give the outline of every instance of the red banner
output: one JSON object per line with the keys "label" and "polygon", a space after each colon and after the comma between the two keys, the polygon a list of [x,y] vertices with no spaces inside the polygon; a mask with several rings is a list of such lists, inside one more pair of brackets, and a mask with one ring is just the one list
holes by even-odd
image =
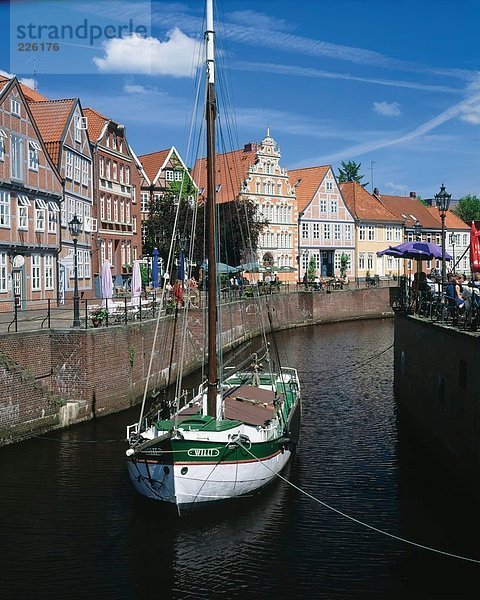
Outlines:
{"label": "red banner", "polygon": [[472,272],[480,272],[480,221],[472,221],[470,240],[470,263]]}

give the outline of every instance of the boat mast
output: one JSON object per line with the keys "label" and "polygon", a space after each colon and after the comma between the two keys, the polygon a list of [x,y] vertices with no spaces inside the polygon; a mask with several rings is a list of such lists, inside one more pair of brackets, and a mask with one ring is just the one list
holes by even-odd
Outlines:
{"label": "boat mast", "polygon": [[207,224],[208,246],[208,375],[207,402],[207,412],[209,416],[217,417],[217,394],[218,390],[217,373],[217,311],[216,307],[217,297],[216,248],[216,219],[215,156],[215,128],[216,108],[215,85],[214,41],[213,18],[213,0],[206,0],[206,29],[205,33],[206,49],[206,63],[207,85],[206,110],[207,144]]}

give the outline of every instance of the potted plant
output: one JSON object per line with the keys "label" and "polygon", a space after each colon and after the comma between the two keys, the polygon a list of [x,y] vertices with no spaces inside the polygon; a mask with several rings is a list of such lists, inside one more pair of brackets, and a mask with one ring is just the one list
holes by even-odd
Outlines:
{"label": "potted plant", "polygon": [[108,312],[106,308],[102,307],[100,307],[91,312],[91,317],[92,323],[94,327],[99,327],[102,323],[104,319],[108,316]]}

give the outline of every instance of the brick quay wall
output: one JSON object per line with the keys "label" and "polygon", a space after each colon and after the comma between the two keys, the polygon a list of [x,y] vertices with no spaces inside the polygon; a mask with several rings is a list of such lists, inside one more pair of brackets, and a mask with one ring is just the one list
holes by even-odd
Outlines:
{"label": "brick quay wall", "polygon": [[395,317],[394,336],[394,382],[395,396],[400,415],[408,424],[408,428],[430,451],[436,461],[464,482],[476,496],[480,498],[480,397],[478,389],[480,358],[480,332],[471,332],[433,322],[413,316],[408,316],[397,313]]}
{"label": "brick quay wall", "polygon": [[[174,379],[179,364],[183,364],[184,375],[201,367],[205,335],[202,310],[190,310],[186,330],[182,318],[177,319],[176,326],[173,316],[162,317],[159,322],[156,348],[152,356],[151,350],[157,324],[154,320],[84,330],[54,329],[0,335],[0,445],[11,443],[40,433],[125,409],[141,401],[151,360],[150,393],[164,387],[170,370],[170,381]],[[378,288],[340,291],[329,294],[318,292],[279,293],[261,297],[261,302],[269,304],[273,328],[277,330],[307,325],[359,319],[393,317],[389,302],[390,288]],[[262,332],[257,301],[245,298],[223,306],[218,310],[223,324],[223,347],[229,349]],[[179,341],[184,330],[188,340],[183,358],[180,354]],[[172,339],[176,339],[173,356],[171,352]]]}

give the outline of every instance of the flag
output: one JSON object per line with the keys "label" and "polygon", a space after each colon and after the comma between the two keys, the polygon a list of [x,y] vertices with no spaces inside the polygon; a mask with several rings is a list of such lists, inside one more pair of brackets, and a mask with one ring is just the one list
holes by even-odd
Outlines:
{"label": "flag", "polygon": [[480,221],[472,221],[471,231],[470,238],[470,263],[472,272],[480,272]]}

